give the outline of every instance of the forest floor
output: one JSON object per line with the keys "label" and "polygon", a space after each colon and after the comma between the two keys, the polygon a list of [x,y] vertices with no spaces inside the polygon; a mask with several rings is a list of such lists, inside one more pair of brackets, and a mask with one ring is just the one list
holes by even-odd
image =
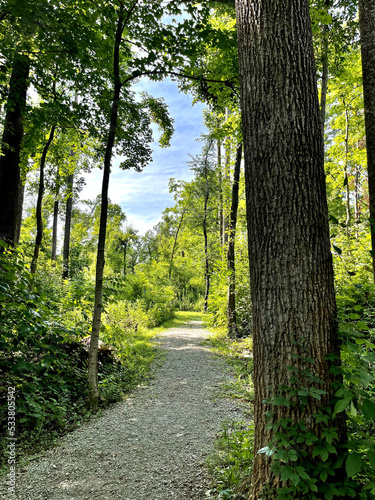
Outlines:
{"label": "forest floor", "polygon": [[[233,401],[220,397],[220,386],[231,381],[233,377],[228,366],[222,359],[218,359],[202,342],[210,335],[200,321],[191,321],[185,325],[163,331],[157,341],[166,354],[162,366],[158,367],[150,385],[140,388],[123,401],[104,411],[99,418],[94,419],[62,438],[58,446],[47,451],[17,470],[16,500],[202,500],[207,497],[211,482],[205,463],[205,458],[212,450],[215,437],[220,430],[224,421],[243,421],[244,408]],[[4,482],[0,487],[0,498],[9,498],[1,495]]]}

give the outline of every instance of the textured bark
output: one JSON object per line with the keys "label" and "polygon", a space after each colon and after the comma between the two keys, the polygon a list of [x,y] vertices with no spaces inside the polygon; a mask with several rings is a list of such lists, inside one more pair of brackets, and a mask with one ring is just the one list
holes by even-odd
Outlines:
{"label": "textured bark", "polygon": [[118,111],[121,91],[120,68],[120,49],[122,33],[125,26],[123,16],[124,8],[121,3],[119,10],[119,14],[116,31],[115,39],[113,60],[114,80],[114,92],[111,110],[110,124],[104,160],[103,179],[101,195],[101,207],[96,269],[95,296],[89,354],[88,379],[89,391],[89,407],[97,407],[99,395],[98,384],[98,351],[99,333],[101,321],[101,316],[103,304],[103,277],[105,261],[105,251],[106,231],[108,211],[108,189],[109,183],[111,162],[118,118]]}
{"label": "textured bark", "polygon": [[11,244],[17,244],[19,235],[20,223],[20,192],[21,188],[20,155],[24,129],[23,124],[23,115],[26,104],[26,100],[30,65],[29,56],[21,54],[16,54],[14,59],[13,68],[10,80],[4,127],[2,138],[0,160],[0,238],[6,240]]}
{"label": "textured bark", "polygon": [[227,303],[227,326],[229,337],[237,337],[236,297],[235,276],[235,239],[237,220],[237,216],[239,200],[239,187],[240,171],[242,155],[242,142],[237,147],[236,159],[234,169],[234,175],[232,189],[232,194],[231,209],[229,221],[228,241],[227,262],[227,268],[230,272],[228,288]]}
{"label": "textured bark", "polygon": [[52,143],[54,136],[56,127],[55,125],[51,127],[49,137],[43,149],[40,164],[40,173],[38,195],[36,209],[36,219],[37,231],[34,249],[33,257],[31,262],[30,271],[31,274],[35,274],[37,269],[40,247],[42,242],[43,236],[43,231],[42,206],[45,186],[44,179],[44,170],[47,156],[49,148]]}
{"label": "textured bark", "polygon": [[364,102],[365,114],[365,121],[367,156],[368,179],[369,189],[370,221],[372,248],[372,254],[374,281],[375,281],[375,2],[372,0],[359,0],[359,8],[360,30],[362,62]]}
{"label": "textured bark", "polygon": [[[273,422],[288,416],[294,422],[303,420],[312,432],[319,435],[320,429],[312,414],[327,406],[332,393],[330,363],[326,358],[327,353],[339,354],[332,262],[330,246],[321,126],[308,0],[236,0],[240,73],[243,141],[244,146],[246,195],[254,342],[254,380],[255,457],[250,498],[255,500],[259,498],[264,485],[278,486],[277,479],[273,477],[269,461],[256,451],[269,444],[274,432],[266,426],[265,412],[273,412]],[[307,370],[321,379],[318,388],[327,392],[319,401],[311,397],[305,410],[272,405],[267,399],[282,393],[281,386],[292,386],[292,373],[286,367],[294,365],[297,370]],[[301,372],[301,385],[311,387],[311,379]],[[338,422],[340,440],[345,439],[345,425]],[[306,355],[315,361],[312,365],[302,361]]]}
{"label": "textured bark", "polygon": [[63,265],[62,278],[63,280],[68,279],[69,275],[70,246],[71,232],[72,206],[73,208],[73,192],[74,174],[70,174],[67,180],[68,191],[67,196],[65,214],[64,238],[63,245]]}

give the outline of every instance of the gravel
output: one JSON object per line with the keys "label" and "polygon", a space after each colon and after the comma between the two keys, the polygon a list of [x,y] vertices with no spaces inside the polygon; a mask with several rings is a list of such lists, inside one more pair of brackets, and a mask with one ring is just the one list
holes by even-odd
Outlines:
{"label": "gravel", "polygon": [[[243,419],[243,408],[230,400],[214,397],[220,384],[233,378],[225,362],[215,357],[206,346],[200,344],[209,334],[198,321],[184,327],[171,329],[160,335],[158,342],[166,352],[166,358],[150,385],[139,389],[127,399],[104,411],[102,416],[89,422],[61,439],[57,447],[49,450],[17,472],[16,499],[24,500],[203,500],[211,485],[209,475],[205,467],[205,457],[211,452],[216,433],[220,431],[222,422],[227,419],[238,421]],[[1,498],[8,498],[4,482],[0,487]]]}

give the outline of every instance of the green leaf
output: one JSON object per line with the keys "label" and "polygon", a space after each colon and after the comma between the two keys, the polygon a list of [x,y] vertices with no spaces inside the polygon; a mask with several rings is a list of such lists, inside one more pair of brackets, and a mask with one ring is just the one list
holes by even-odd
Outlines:
{"label": "green leaf", "polygon": [[341,413],[342,412],[348,407],[351,402],[352,398],[351,397],[347,397],[343,399],[338,401],[335,405],[334,409],[333,418],[335,417],[337,413]]}
{"label": "green leaf", "polygon": [[351,452],[348,456],[345,465],[345,467],[348,477],[352,477],[359,472],[360,472],[363,467],[363,462],[362,458],[360,454],[355,452]]}
{"label": "green leaf", "polygon": [[373,401],[366,399],[363,402],[362,410],[365,418],[367,420],[371,420],[375,418],[375,404]]}
{"label": "green leaf", "polygon": [[320,456],[324,462],[327,461],[328,457],[329,457],[329,453],[327,449],[326,448],[322,448],[319,454],[320,454]]}

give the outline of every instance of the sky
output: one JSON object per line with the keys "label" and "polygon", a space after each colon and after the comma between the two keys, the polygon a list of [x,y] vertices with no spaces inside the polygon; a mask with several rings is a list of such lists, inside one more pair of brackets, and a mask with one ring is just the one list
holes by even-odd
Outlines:
{"label": "sky", "polygon": [[[126,223],[131,225],[142,235],[161,220],[161,214],[166,208],[174,205],[174,200],[168,189],[168,183],[170,178],[181,180],[191,180],[193,175],[187,163],[191,159],[189,155],[197,155],[201,152],[202,143],[197,141],[201,134],[207,132],[203,122],[203,112],[204,106],[200,103],[192,105],[192,97],[179,92],[176,83],[168,79],[161,82],[152,82],[144,78],[133,89],[140,91],[146,91],[154,97],[163,97],[169,108],[170,115],[174,120],[175,131],[169,148],[160,148],[157,142],[158,135],[156,127],[154,137],[157,141],[152,144],[153,154],[153,161],[140,173],[130,170],[124,171],[118,168],[120,158],[113,157],[112,170],[109,187],[109,197],[112,203],[120,204],[127,217]],[[101,190],[102,170],[96,169],[85,176],[86,184],[81,194],[81,199],[95,199]]]}

